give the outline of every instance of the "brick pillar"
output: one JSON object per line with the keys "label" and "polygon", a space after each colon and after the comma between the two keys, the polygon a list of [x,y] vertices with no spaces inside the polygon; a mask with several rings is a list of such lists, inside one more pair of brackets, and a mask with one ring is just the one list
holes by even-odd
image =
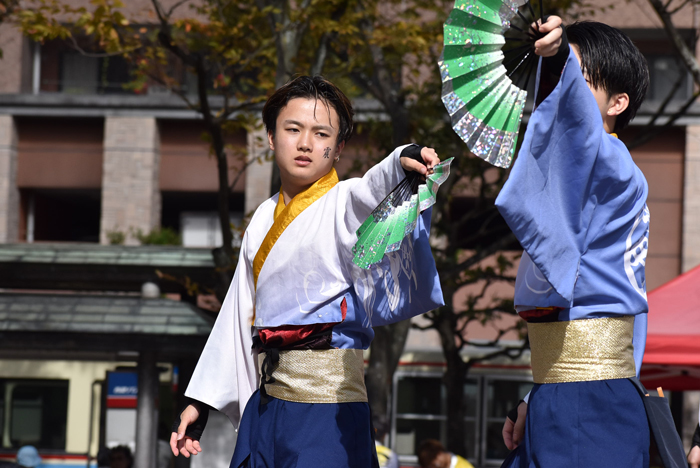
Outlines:
{"label": "brick pillar", "polygon": [[0,24],[0,44],[2,44],[3,55],[0,59],[0,93],[11,93],[15,94],[22,92],[22,80],[23,66],[23,53],[28,53],[23,46],[24,39],[20,30],[13,24]]}
{"label": "brick pillar", "polygon": [[270,197],[270,189],[273,164],[272,160],[266,161],[265,157],[269,151],[267,132],[263,129],[251,132],[247,134],[247,147],[249,159],[255,158],[259,158],[259,161],[253,163],[247,168],[245,176],[245,214],[253,212],[259,205]]}
{"label": "brick pillar", "polygon": [[107,233],[111,231],[119,231],[127,233],[126,245],[135,245],[139,242],[132,235],[135,230],[140,230],[145,233],[160,225],[161,201],[159,186],[160,147],[159,134],[156,119],[136,117],[107,117],[105,122],[101,220],[100,227],[100,241],[103,245],[108,243]]}
{"label": "brick pillar", "polygon": [[682,271],[685,272],[700,264],[700,125],[686,126],[686,142],[684,176],[684,188],[682,250]]}
{"label": "brick pillar", "polygon": [[14,119],[11,115],[0,115],[0,243],[17,242],[19,229],[19,192],[17,186],[17,132]]}

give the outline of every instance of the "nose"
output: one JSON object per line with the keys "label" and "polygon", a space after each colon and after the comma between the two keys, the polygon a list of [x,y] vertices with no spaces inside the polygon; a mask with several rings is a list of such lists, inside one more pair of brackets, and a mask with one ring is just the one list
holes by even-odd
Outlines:
{"label": "nose", "polygon": [[312,152],[313,148],[310,134],[306,132],[302,132],[298,141],[298,150],[304,152]]}

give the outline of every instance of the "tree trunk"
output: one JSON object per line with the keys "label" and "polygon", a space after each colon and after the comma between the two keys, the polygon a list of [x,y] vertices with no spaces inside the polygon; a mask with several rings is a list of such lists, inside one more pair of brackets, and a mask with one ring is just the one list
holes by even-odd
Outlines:
{"label": "tree trunk", "polygon": [[457,328],[456,317],[450,306],[443,306],[437,314],[436,328],[440,336],[443,351],[447,366],[444,379],[447,395],[447,449],[462,456],[467,456],[466,450],[465,425],[464,388],[468,367],[460,354],[460,349],[457,345],[454,332]]}
{"label": "tree trunk", "polygon": [[375,328],[375,336],[371,346],[371,350],[366,379],[367,390],[374,423],[378,421],[387,421],[389,416],[389,406],[392,384],[392,380],[402,354],[410,327],[410,320],[405,320],[397,323]]}
{"label": "tree trunk", "polygon": [[218,211],[220,228],[222,233],[222,246],[212,250],[213,259],[216,269],[216,278],[215,294],[218,300],[223,302],[233,276],[234,252],[232,244],[233,238],[231,227],[229,203],[229,189],[228,163],[222,126],[222,122],[215,119],[211,112],[206,86],[208,73],[201,58],[197,63],[197,81],[201,112],[208,132],[211,138],[211,144],[217,160],[218,183]]}
{"label": "tree trunk", "polygon": [[[388,420],[390,414],[389,397],[391,393],[393,376],[397,368],[411,327],[410,319],[393,324],[375,328],[375,337],[371,346],[370,359],[368,365],[366,381],[369,401],[374,421]],[[407,110],[403,108],[399,108],[391,112],[393,141],[395,147],[404,144],[408,133],[409,123]]]}

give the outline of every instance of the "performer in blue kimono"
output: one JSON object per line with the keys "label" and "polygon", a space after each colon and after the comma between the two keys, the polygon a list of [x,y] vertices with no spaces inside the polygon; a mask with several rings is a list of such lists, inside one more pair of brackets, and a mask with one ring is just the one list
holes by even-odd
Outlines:
{"label": "performer in blue kimono", "polygon": [[582,22],[568,26],[564,35],[559,17],[550,17],[539,29],[548,34],[534,45],[539,56],[537,106],[529,121],[521,149],[510,176],[495,204],[524,248],[515,286],[515,309],[527,321],[534,385],[527,403],[520,403],[517,414],[505,422],[503,434],[507,447],[514,450],[503,466],[518,467],[648,467],[649,431],[643,401],[629,378],[638,377],[646,340],[647,306],[644,268],[648,245],[649,211],[646,204],[648,189],[646,180],[615,133],[628,125],[645,96],[649,81],[646,60],[625,34],[602,23]]}
{"label": "performer in blue kimono", "polygon": [[281,176],[281,191],[258,207],[243,237],[239,260],[230,289],[185,394],[194,401],[181,413],[181,422],[171,437],[172,452],[188,457],[201,451],[198,440],[209,406],[226,414],[239,431],[231,468],[292,467],[359,468],[378,467],[364,380],[364,354],[374,335],[372,327],[406,319],[443,305],[443,297],[429,243],[430,210],[424,211],[415,230],[404,241],[400,249],[369,270],[360,269],[352,263],[357,228],[410,170],[424,174],[440,160],[434,150],[415,145],[401,146],[362,177],[339,182],[334,166],[352,132],[352,107],[346,96],[334,85],[320,77],[299,77],[276,91],[263,107],[263,119]]}

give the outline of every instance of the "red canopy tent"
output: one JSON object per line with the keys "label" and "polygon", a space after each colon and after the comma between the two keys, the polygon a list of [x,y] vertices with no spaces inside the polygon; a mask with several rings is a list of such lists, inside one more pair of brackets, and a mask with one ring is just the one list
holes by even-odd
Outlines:
{"label": "red canopy tent", "polygon": [[669,390],[700,390],[700,265],[654,290],[648,294],[649,309],[647,342],[641,374],[642,381],[648,389],[660,386]]}

